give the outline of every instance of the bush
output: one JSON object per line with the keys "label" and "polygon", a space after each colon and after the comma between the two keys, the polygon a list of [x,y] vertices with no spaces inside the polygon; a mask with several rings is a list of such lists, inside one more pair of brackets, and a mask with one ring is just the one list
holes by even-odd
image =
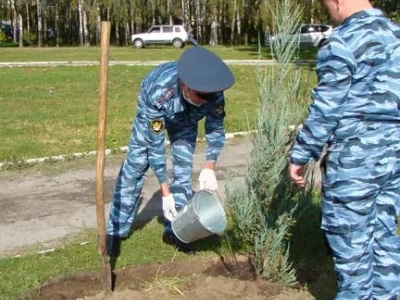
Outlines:
{"label": "bush", "polygon": [[300,69],[292,64],[298,52],[298,37],[290,34],[301,24],[301,11],[288,0],[276,1],[275,9],[271,9],[275,22],[274,35],[293,36],[292,40],[286,40],[284,44],[278,42],[273,44],[270,49],[272,55],[278,63],[273,66],[264,67],[258,66],[257,75],[259,86],[259,110],[257,120],[257,132],[252,136],[253,150],[248,165],[244,183],[240,185],[232,179],[226,188],[226,199],[234,228],[230,232],[232,241],[241,240],[242,245],[250,245],[251,251],[251,260],[257,274],[272,281],[277,281],[292,286],[296,281],[295,270],[289,260],[289,239],[291,229],[296,222],[296,218],[312,197],[312,185],[301,191],[289,182],[288,171],[288,161],[289,153],[296,131],[289,129],[293,125],[300,124],[305,116],[308,103],[302,99],[301,91],[302,74]]}
{"label": "bush", "polygon": [[2,31],[0,31],[0,42],[1,44],[8,41],[8,38],[6,34]]}

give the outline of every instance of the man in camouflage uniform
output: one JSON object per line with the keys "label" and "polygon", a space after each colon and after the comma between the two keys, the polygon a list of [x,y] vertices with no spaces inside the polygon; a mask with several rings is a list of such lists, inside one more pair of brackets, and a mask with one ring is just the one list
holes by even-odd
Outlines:
{"label": "man in camouflage uniform", "polygon": [[[133,123],[128,153],[119,173],[113,196],[113,200],[107,226],[107,252],[112,258],[119,255],[121,239],[126,238],[129,234],[137,211],[139,199],[143,186],[146,172],[150,166],[160,183],[162,198],[162,206],[166,222],[166,226],[163,238],[165,242],[173,244],[181,251],[190,252],[194,250],[190,244],[185,244],[175,237],[171,228],[171,222],[177,214],[178,210],[183,207],[192,196],[192,168],[197,136],[198,122],[205,117],[206,148],[206,161],[199,177],[200,189],[217,190],[217,182],[214,171],[215,164],[224,144],[225,138],[224,120],[225,114],[225,101],[223,91],[232,86],[234,82],[233,74],[222,60],[210,51],[201,47],[194,47],[185,51],[177,62],[170,62],[162,64],[147,74],[141,85],[136,114]],[[171,184],[168,184],[165,147],[166,147],[166,132],[168,132],[171,148],[173,172]]]}
{"label": "man in camouflage uniform", "polygon": [[298,134],[291,155],[290,176],[293,182],[301,186],[305,186],[305,180],[302,175],[304,165],[312,159],[319,160],[324,145],[327,144],[327,154],[322,161],[322,226],[333,254],[338,284],[337,299],[395,299],[400,296],[400,238],[396,233],[398,217],[400,213],[400,28],[385,17],[380,10],[374,9],[368,0],[323,0],[333,20],[340,24],[329,39],[319,50],[317,64],[318,85],[312,92],[313,103],[309,106],[309,113],[302,129]]}

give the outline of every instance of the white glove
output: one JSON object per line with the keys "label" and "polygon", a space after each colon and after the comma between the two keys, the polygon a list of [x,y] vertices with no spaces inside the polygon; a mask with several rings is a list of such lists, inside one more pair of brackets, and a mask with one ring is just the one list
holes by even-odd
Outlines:
{"label": "white glove", "polygon": [[213,191],[216,191],[218,188],[217,180],[215,174],[214,170],[206,168],[203,168],[199,176],[200,190],[204,190],[205,189]]}
{"label": "white glove", "polygon": [[164,216],[167,220],[172,221],[176,217],[177,213],[177,212],[175,208],[175,203],[174,199],[173,194],[169,194],[168,196],[162,197],[162,205]]}

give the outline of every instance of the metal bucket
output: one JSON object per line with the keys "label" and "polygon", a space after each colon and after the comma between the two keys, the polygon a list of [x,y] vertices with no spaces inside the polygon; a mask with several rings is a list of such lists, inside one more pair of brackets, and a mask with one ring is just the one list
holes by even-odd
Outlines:
{"label": "metal bucket", "polygon": [[176,237],[184,243],[189,243],[204,238],[213,234],[220,234],[225,230],[227,222],[225,213],[222,204],[217,194],[209,191],[203,190],[194,194],[194,195],[188,202],[178,213],[177,217],[171,223],[173,231]]}

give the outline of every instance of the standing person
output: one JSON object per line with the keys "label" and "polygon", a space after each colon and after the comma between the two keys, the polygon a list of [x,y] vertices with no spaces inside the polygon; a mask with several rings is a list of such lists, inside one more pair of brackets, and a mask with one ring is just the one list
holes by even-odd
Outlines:
{"label": "standing person", "polygon": [[338,284],[336,299],[396,299],[400,294],[400,238],[396,232],[400,210],[400,28],[385,17],[380,10],[374,9],[368,0],[324,0],[325,5],[334,21],[340,24],[326,43],[319,49],[317,64],[318,85],[312,92],[312,103],[309,108],[309,113],[302,129],[298,134],[291,155],[291,162],[289,169],[291,180],[299,186],[304,186],[306,182],[302,175],[303,168],[312,158],[316,160],[320,158],[323,147],[327,143],[327,153],[321,163],[322,183],[322,220],[321,224],[332,252]]}
{"label": "standing person", "polygon": [[189,28],[187,34],[188,32],[188,38],[189,42],[193,44],[193,45],[198,47],[199,45],[195,38],[194,39],[193,30],[192,28]]}
{"label": "standing person", "polygon": [[[107,252],[110,257],[117,257],[120,252],[120,241],[129,235],[137,210],[139,199],[145,179],[145,175],[149,167],[153,170],[159,182],[162,196],[162,206],[165,219],[165,230],[163,236],[164,242],[175,245],[180,251],[193,253],[194,249],[191,244],[185,244],[175,237],[171,228],[171,222],[180,210],[192,196],[192,175],[193,159],[197,136],[198,122],[205,117],[206,151],[206,160],[199,177],[200,189],[217,190],[217,182],[214,170],[217,159],[224,145],[225,139],[224,119],[225,115],[225,101],[223,91],[231,87],[234,83],[234,76],[228,67],[220,58],[210,51],[201,47],[193,47],[185,51],[177,62],[170,62],[162,64],[148,73],[141,84],[136,114],[133,123],[127,156],[121,167],[114,191],[112,204],[107,225]],[[171,146],[171,152],[173,173],[171,183],[168,182],[166,160],[166,133],[168,133]]]}

